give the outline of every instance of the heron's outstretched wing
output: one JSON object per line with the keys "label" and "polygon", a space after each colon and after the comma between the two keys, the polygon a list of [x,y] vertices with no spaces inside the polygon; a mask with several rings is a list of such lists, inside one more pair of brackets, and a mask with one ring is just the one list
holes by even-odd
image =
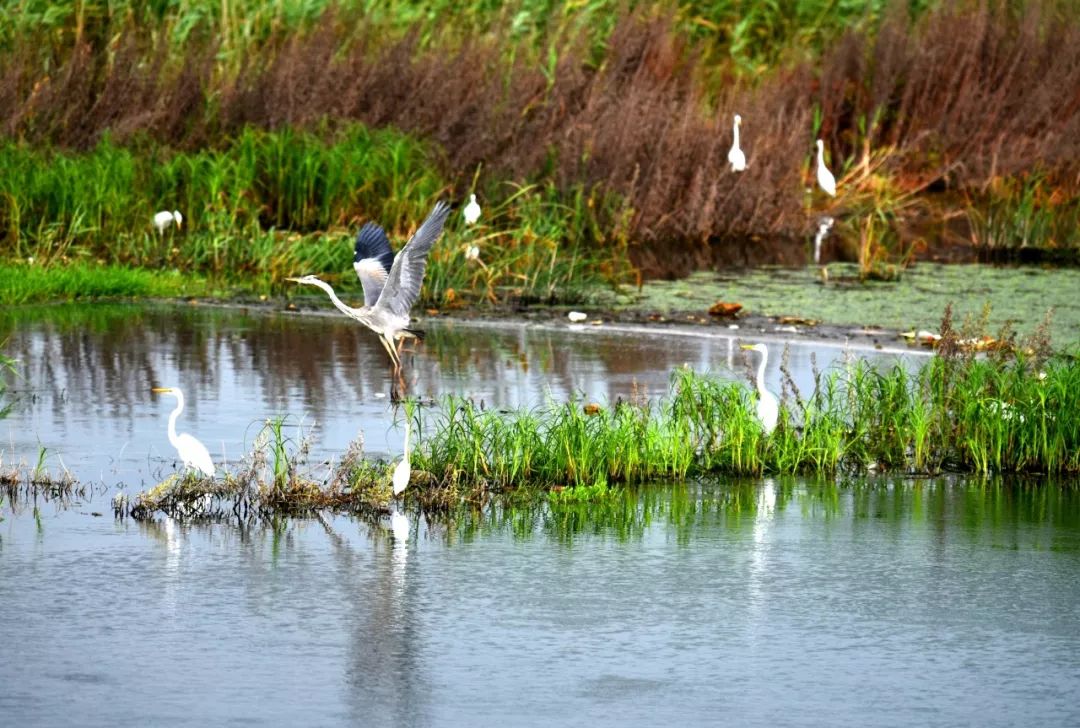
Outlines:
{"label": "heron's outstretched wing", "polygon": [[399,252],[394,260],[385,284],[376,306],[398,316],[407,317],[420,291],[426,266],[427,254],[440,235],[451,208],[447,203],[440,201],[408,242]]}
{"label": "heron's outstretched wing", "polygon": [[373,222],[368,222],[359,231],[356,240],[353,266],[363,287],[365,306],[373,306],[378,299],[394,260],[394,255],[385,232],[379,225]]}

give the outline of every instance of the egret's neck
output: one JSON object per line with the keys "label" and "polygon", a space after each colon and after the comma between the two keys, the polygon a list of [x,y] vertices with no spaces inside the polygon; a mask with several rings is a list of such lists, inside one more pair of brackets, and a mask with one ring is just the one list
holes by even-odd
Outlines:
{"label": "egret's neck", "polygon": [[740,137],[739,124],[736,120],[733,125],[733,146],[738,148],[740,143]]}
{"label": "egret's neck", "polygon": [[817,159],[819,168],[824,166],[823,151],[823,145],[819,144],[817,150]]}
{"label": "egret's neck", "polygon": [[183,394],[179,392],[173,392],[177,400],[177,405],[170,415],[168,422],[168,436],[170,443],[179,448],[178,441],[178,436],[176,430],[176,422],[183,409],[185,404]]}
{"label": "egret's neck", "polygon": [[763,352],[762,355],[762,359],[758,367],[756,379],[756,385],[759,391],[763,393],[766,391],[764,378],[767,361],[767,353]]}

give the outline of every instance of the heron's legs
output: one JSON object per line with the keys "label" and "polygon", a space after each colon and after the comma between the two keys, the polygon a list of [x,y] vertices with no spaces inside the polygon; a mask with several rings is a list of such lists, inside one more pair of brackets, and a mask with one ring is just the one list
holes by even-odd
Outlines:
{"label": "heron's legs", "polygon": [[401,360],[392,342],[382,335],[380,333],[379,339],[389,355],[396,371],[400,370],[401,366]]}

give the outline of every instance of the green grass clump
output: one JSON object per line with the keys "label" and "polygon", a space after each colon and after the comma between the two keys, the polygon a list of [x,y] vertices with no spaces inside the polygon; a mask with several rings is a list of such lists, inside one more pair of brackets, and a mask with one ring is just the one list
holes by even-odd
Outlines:
{"label": "green grass clump", "polygon": [[202,278],[182,275],[175,271],[139,269],[116,265],[99,265],[91,263],[60,264],[44,267],[35,263],[13,264],[0,262],[0,302],[7,305],[62,300],[109,298],[170,298],[186,296],[202,296],[213,292],[213,288]]}
{"label": "green grass clump", "polygon": [[704,474],[821,473],[884,471],[926,473],[953,470],[984,474],[1016,472],[1080,473],[1080,361],[1066,355],[1041,364],[1033,360],[939,356],[915,372],[900,364],[883,370],[861,361],[819,375],[816,390],[806,400],[792,393],[783,399],[779,426],[771,435],[763,432],[753,412],[753,396],[744,385],[680,369],[673,374],[669,394],[660,401],[583,407],[580,402],[550,403],[536,410],[511,411],[486,410],[460,398],[448,398],[425,424],[414,462],[443,482],[503,489],[518,485],[569,486],[568,499],[592,496],[591,488],[613,483],[631,483]]}
{"label": "green grass clump", "polygon": [[[179,153],[153,144],[117,146],[106,138],[86,154],[40,149],[8,141],[0,147],[0,230],[8,247],[17,257],[55,257],[73,248],[139,265],[155,265],[173,256],[215,272],[261,261],[257,253],[231,252],[228,246],[241,246],[244,237],[282,228],[296,235],[350,225],[360,217],[378,219],[389,231],[399,231],[425,216],[433,199],[445,188],[424,145],[391,130],[371,131],[360,124],[320,136],[287,129],[271,132],[247,129],[222,148]],[[178,209],[184,216],[184,225],[159,236],[150,224],[154,212]],[[203,241],[201,245],[183,246],[188,230]]]}
{"label": "green grass clump", "polygon": [[[92,296],[183,295],[197,292],[198,286],[162,285],[169,277],[153,272],[141,277],[121,273],[129,267],[171,271],[268,294],[286,277],[317,272],[337,286],[357,287],[351,268],[353,236],[361,221],[378,220],[399,248],[447,189],[426,146],[392,130],[374,132],[358,124],[322,135],[286,130],[267,132],[248,129],[224,148],[177,153],[156,145],[119,147],[106,140],[85,154],[33,149],[11,142],[0,146],[0,235],[13,262],[30,260],[49,269],[47,285],[29,287],[15,275],[10,286],[0,284],[0,301],[11,303]],[[568,206],[550,187],[510,186],[495,194],[479,226],[467,229],[456,215],[431,255],[423,301],[430,305],[452,305],[460,301],[563,298],[627,274],[626,237],[617,230],[600,233],[590,209],[618,204],[579,193]],[[184,216],[183,225],[160,234],[150,224],[155,210],[177,208]],[[96,260],[109,264],[107,275],[95,275],[93,267],[65,265],[70,260]],[[479,258],[465,255],[475,245]],[[595,241],[587,255],[585,241]]]}

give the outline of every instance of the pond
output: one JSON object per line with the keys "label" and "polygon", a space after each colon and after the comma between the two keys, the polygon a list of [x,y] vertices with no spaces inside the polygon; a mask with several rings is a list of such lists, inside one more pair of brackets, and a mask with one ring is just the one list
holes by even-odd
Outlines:
{"label": "pond", "polygon": [[[18,376],[11,379],[7,399],[13,410],[0,424],[5,464],[22,459],[34,466],[41,446],[54,473],[63,465],[83,482],[144,487],[158,482],[173,469],[175,454],[165,435],[173,398],[150,394],[153,386],[180,386],[187,401],[177,429],[194,434],[207,445],[216,462],[234,465],[251,447],[254,438],[267,418],[281,416],[311,436],[314,462],[338,456],[362,431],[368,455],[391,458],[400,455],[403,434],[402,419],[390,402],[392,378],[387,355],[371,332],[334,312],[329,315],[298,314],[254,308],[107,306],[59,306],[12,310],[0,316],[0,341],[8,339],[4,352],[18,361]],[[750,361],[738,347],[739,342],[778,341],[768,332],[696,327],[657,328],[531,323],[470,322],[436,318],[424,322],[429,336],[413,356],[406,355],[409,394],[429,401],[456,393],[498,407],[530,407],[549,397],[564,402],[570,395],[607,403],[644,391],[656,397],[666,393],[671,370],[684,364],[745,380]],[[790,371],[800,389],[812,387],[812,360],[822,369],[849,355],[916,363],[926,357],[920,350],[879,350],[850,343],[805,341],[790,346]],[[780,392],[782,344],[774,344],[766,378],[773,391]]]}
{"label": "pond", "polygon": [[[258,523],[113,520],[108,505],[114,486],[141,487],[173,470],[164,423],[172,404],[149,395],[151,384],[179,384],[191,403],[181,425],[232,458],[243,451],[260,420],[284,412],[315,427],[313,460],[334,457],[363,428],[369,452],[390,457],[398,446],[384,353],[374,337],[332,317],[221,309],[116,307],[5,314],[6,353],[21,359],[4,428],[9,459],[45,446],[79,478],[98,485],[67,502],[20,497],[0,509],[0,645],[0,714],[16,725],[178,725],[233,724],[496,725],[712,723],[747,725],[1078,725],[1080,712],[1073,697],[1080,680],[1080,493],[1069,483],[934,478],[707,480],[622,490],[591,503],[563,503],[540,496],[426,514],[403,505],[409,532],[391,535],[387,522],[340,516]],[[431,321],[428,339],[412,360],[410,390],[423,398],[463,392],[498,405],[530,405],[546,397],[616,398],[636,386],[660,394],[674,366],[726,368],[728,335],[714,329],[665,332]],[[823,368],[846,354],[842,345],[802,344],[791,347],[790,366],[799,387],[809,382],[811,352]],[[884,352],[873,355],[918,366],[918,354]],[[730,377],[744,377],[741,352],[734,350]],[[779,356],[766,377],[779,390]]]}

